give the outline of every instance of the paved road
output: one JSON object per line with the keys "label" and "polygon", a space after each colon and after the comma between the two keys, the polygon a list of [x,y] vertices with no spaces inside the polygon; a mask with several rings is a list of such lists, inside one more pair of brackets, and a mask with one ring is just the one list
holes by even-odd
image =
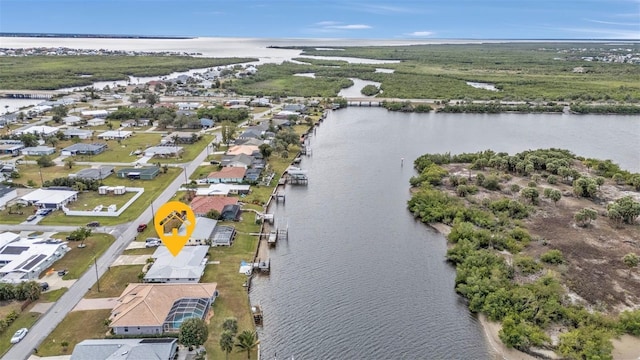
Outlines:
{"label": "paved road", "polygon": [[[95,265],[92,265],[76,282],[30,329],[29,333],[22,341],[11,348],[2,359],[10,360],[27,359],[32,353],[34,348],[38,347],[41,343],[76,305],[96,282],[96,272]],[[116,241],[97,261],[98,276],[102,276],[107,269],[117,258],[132,240],[137,233],[136,228],[138,223],[148,223],[152,218],[152,209],[157,210],[165,203],[169,201],[184,182],[185,176],[183,171],[165,190],[134,222],[117,226],[113,231],[112,235],[116,236]],[[78,227],[67,227],[32,225],[2,225],[1,229],[13,227],[25,230],[54,231],[59,228],[63,231],[70,228],[74,230]],[[206,158],[208,150],[206,147],[192,162],[179,166],[186,166],[187,179]]]}

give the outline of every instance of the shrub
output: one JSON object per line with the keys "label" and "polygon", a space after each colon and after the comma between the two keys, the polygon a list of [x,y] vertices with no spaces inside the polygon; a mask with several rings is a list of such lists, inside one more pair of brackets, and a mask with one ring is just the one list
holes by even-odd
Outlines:
{"label": "shrub", "polygon": [[550,175],[546,178],[548,184],[557,184],[558,180],[558,177],[555,175]]}
{"label": "shrub", "polygon": [[522,256],[516,256],[514,260],[514,264],[519,271],[523,274],[527,275],[536,273],[542,269],[542,265],[535,261],[535,259],[529,256],[520,255]]}
{"label": "shrub", "polygon": [[561,251],[556,249],[552,249],[554,250],[550,250],[545,253],[541,255],[540,260],[546,263],[553,264],[560,264],[564,263],[564,260],[563,255]]}
{"label": "shrub", "polygon": [[633,311],[625,311],[620,314],[619,322],[621,330],[634,336],[640,336],[640,310]]}

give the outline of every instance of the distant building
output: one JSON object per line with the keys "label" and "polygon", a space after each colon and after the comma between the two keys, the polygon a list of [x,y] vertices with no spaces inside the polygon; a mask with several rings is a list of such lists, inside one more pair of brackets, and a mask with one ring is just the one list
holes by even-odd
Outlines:
{"label": "distant building", "polygon": [[7,203],[11,201],[17,197],[17,189],[4,185],[0,185],[0,209],[3,209],[6,205]]}
{"label": "distant building", "polygon": [[15,140],[0,140],[0,154],[9,154],[15,156],[16,156],[20,154],[20,150],[24,148],[25,147],[24,143],[21,142],[23,141]]}
{"label": "distant building", "polygon": [[133,132],[132,131],[120,130],[112,130],[104,132],[98,135],[98,138],[106,140],[123,140],[131,136],[132,136]]}
{"label": "distant building", "polygon": [[176,157],[180,155],[184,151],[183,147],[179,146],[153,146],[155,147],[150,147],[144,150],[144,156],[151,157],[159,157],[163,158],[170,157]]}
{"label": "distant building", "polygon": [[101,118],[92,118],[94,119],[87,120],[87,126],[100,126],[105,124],[106,123],[105,119]]}
{"label": "distant building", "polygon": [[18,130],[14,132],[18,135],[27,134],[31,134],[43,136],[48,136],[53,135],[60,130],[59,128],[42,125],[38,126],[33,126],[28,128],[24,130]]}
{"label": "distant building", "polygon": [[250,191],[250,185],[243,184],[214,183],[216,184],[212,184],[207,188],[199,188],[195,191],[197,196],[223,196],[244,194],[248,194]]}
{"label": "distant building", "polygon": [[160,168],[156,166],[148,166],[150,167],[132,168],[128,168],[122,169],[117,171],[117,177],[122,178],[136,179],[149,180],[153,179],[159,174]]}
{"label": "distant building", "polygon": [[114,173],[114,167],[109,165],[105,165],[98,168],[88,168],[79,170],[76,174],[69,174],[69,177],[74,177],[83,179],[98,180],[104,179]]}
{"label": "distant building", "polygon": [[106,110],[85,110],[87,111],[82,111],[81,114],[84,117],[101,118],[105,118],[108,116],[109,112]]}
{"label": "distant building", "polygon": [[61,154],[64,156],[89,155],[95,155],[99,154],[103,152],[107,149],[107,143],[96,143],[88,144],[78,143],[69,146],[61,150]]}
{"label": "distant building", "polygon": [[21,153],[24,155],[31,156],[36,156],[51,155],[55,153],[56,149],[52,147],[46,146],[38,146],[34,147],[30,147],[21,149]]}
{"label": "distant building", "polygon": [[69,115],[71,116],[67,116],[62,119],[65,125],[70,126],[74,126],[79,125],[82,123],[83,119],[77,116]]}
{"label": "distant building", "polygon": [[70,128],[64,131],[63,130],[63,134],[66,139],[71,139],[75,138],[80,139],[88,139],[92,137],[93,131],[73,128]]}

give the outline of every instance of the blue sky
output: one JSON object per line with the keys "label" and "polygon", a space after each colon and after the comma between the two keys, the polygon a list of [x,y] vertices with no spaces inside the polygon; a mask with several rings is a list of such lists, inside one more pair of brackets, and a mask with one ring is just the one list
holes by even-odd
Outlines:
{"label": "blue sky", "polygon": [[0,32],[30,32],[198,36],[280,38],[445,39],[547,39],[551,38],[574,39],[640,39],[640,0],[422,0],[370,0],[366,1],[336,0],[329,1],[315,0],[0,0]]}

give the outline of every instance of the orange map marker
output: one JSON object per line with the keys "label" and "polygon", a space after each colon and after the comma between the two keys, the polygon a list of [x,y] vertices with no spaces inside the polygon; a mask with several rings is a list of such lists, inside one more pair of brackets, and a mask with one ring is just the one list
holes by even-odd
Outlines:
{"label": "orange map marker", "polygon": [[[178,201],[171,201],[161,206],[157,211],[155,215],[154,226],[157,233],[160,238],[169,251],[173,256],[177,256],[188,241],[195,228],[195,216],[191,208],[187,205]],[[181,227],[171,229],[171,233],[165,233],[164,229],[164,225],[172,220],[176,220],[181,223]]]}

